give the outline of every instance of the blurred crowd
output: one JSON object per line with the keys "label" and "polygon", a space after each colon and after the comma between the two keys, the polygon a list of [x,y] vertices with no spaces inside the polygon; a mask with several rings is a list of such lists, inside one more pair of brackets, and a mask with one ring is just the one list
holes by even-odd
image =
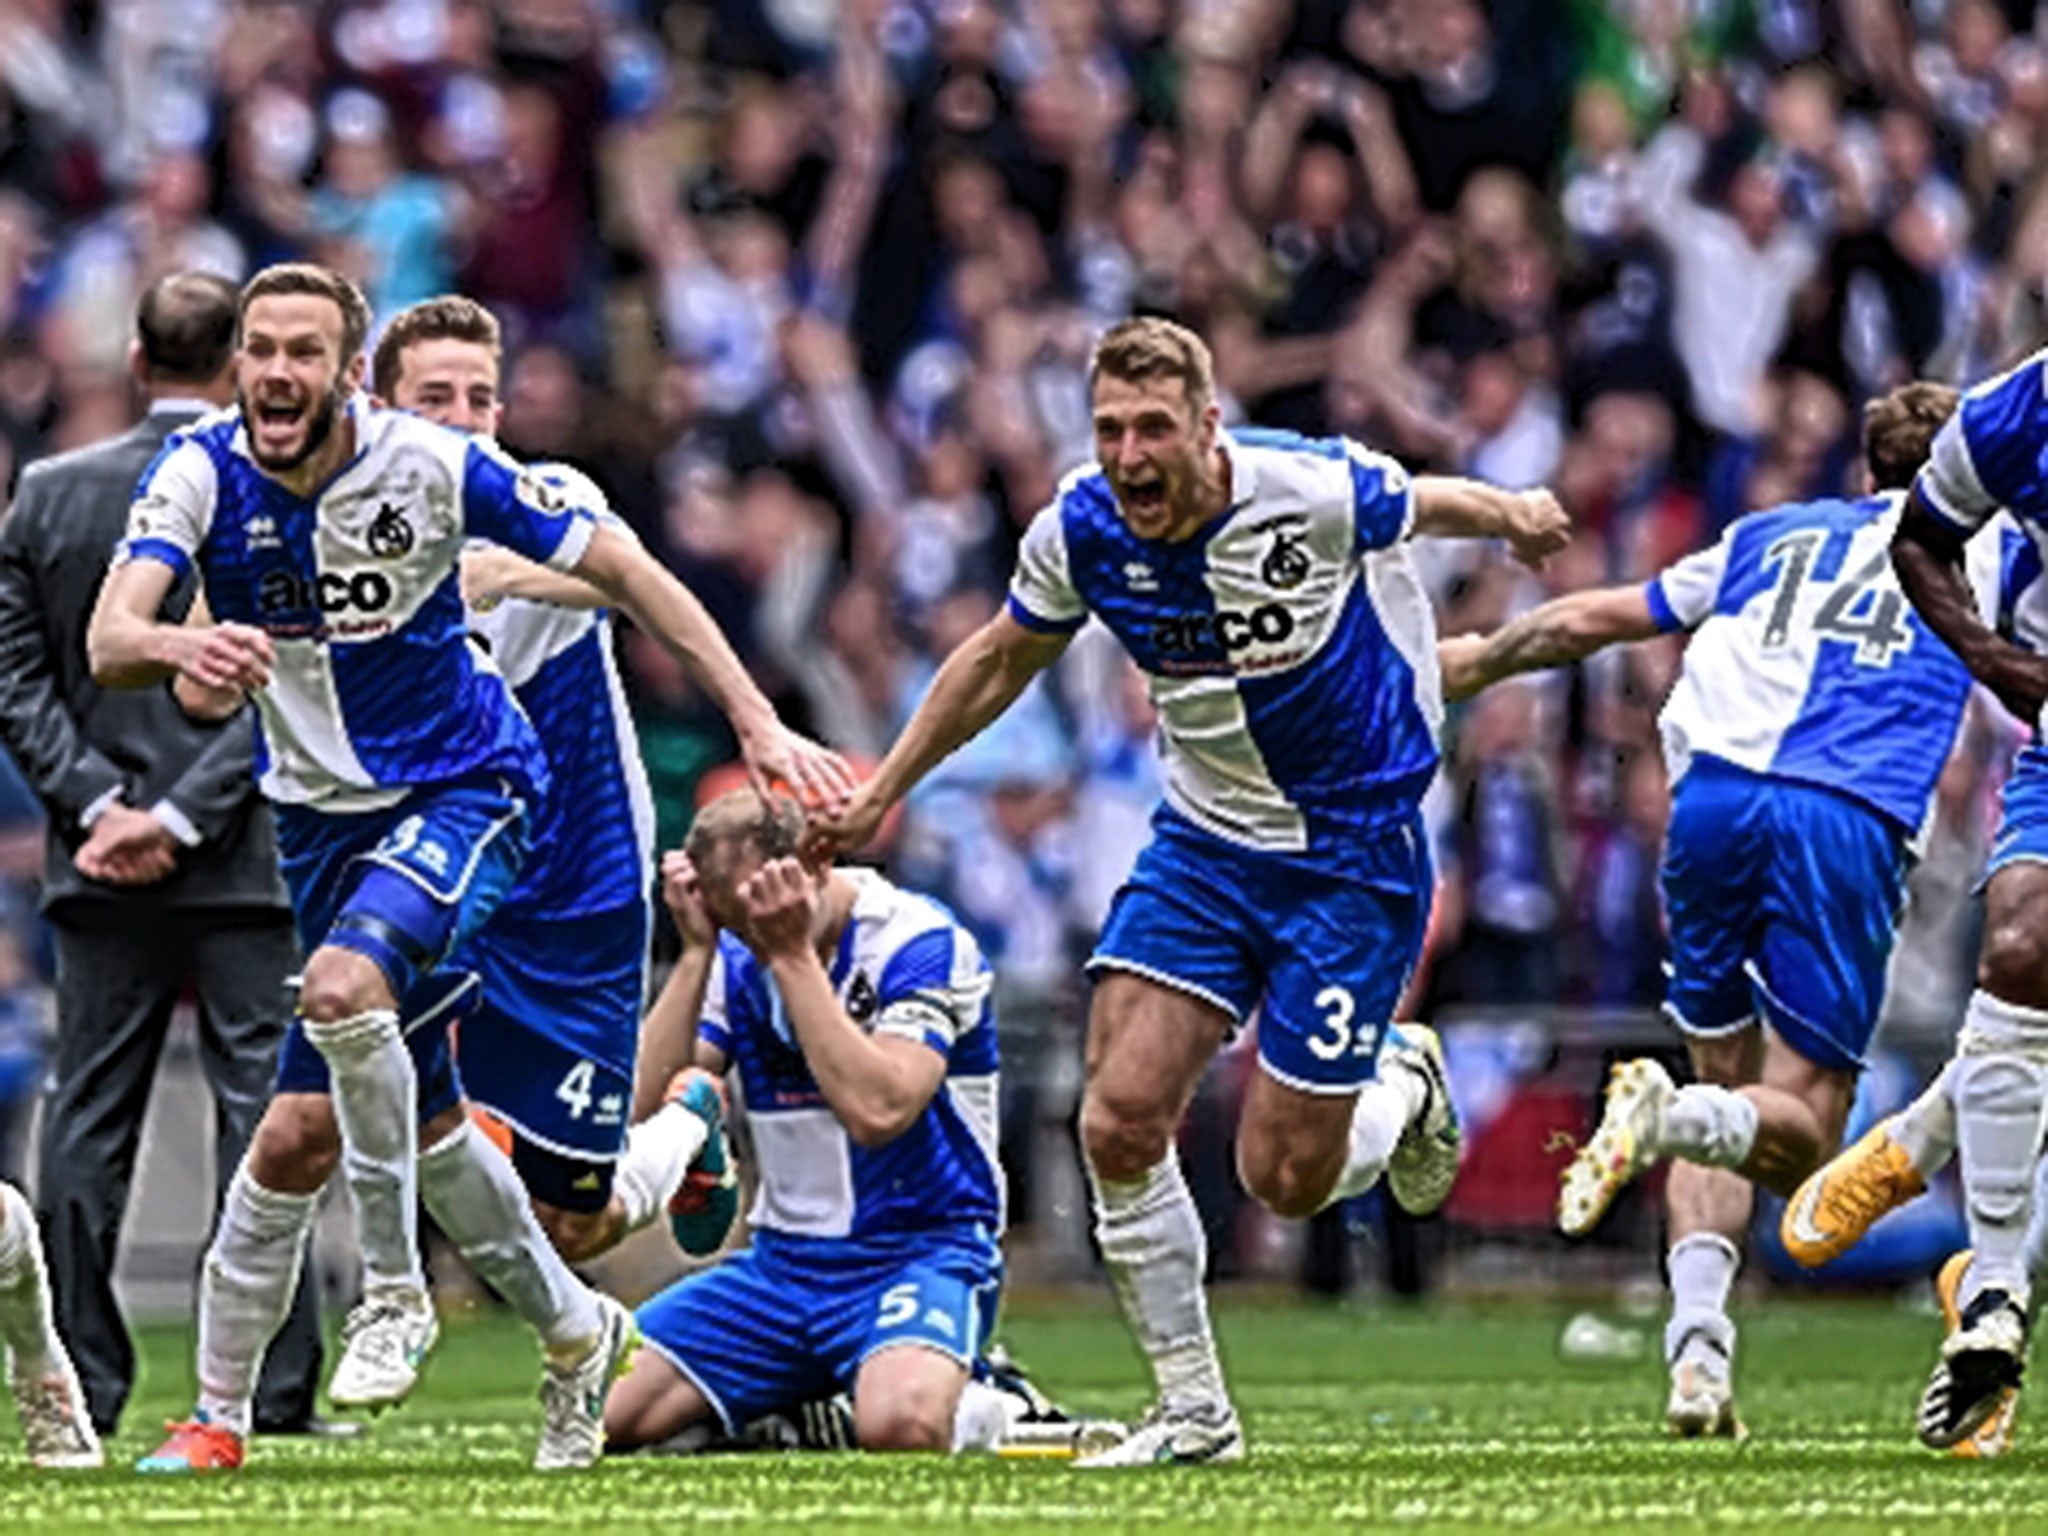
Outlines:
{"label": "blurred crowd", "polygon": [[[192,265],[234,275],[303,255],[354,273],[380,313],[453,287],[491,304],[507,325],[505,445],[580,466],[711,607],[792,720],[861,755],[882,752],[944,652],[995,609],[1021,528],[1091,449],[1084,373],[1093,336],[1133,310],[1174,313],[1212,339],[1228,418],[1360,438],[1413,465],[1557,489],[1584,532],[1540,577],[1483,548],[1420,551],[1446,630],[1492,625],[1555,590],[1645,577],[1755,506],[1851,489],[1861,402],[1910,377],[1974,382],[2037,344],[2048,271],[2048,48],[2021,0],[193,0],[0,0],[0,472],[123,426],[131,407],[122,364],[136,295],[155,274]],[[1653,717],[1679,653],[1671,644],[1488,694],[1462,712],[1435,805],[1443,881],[1425,1004],[1655,1006],[1662,988],[1656,861],[1667,797]],[[1015,1092],[1058,1092],[1086,944],[1143,833],[1157,785],[1145,691],[1105,637],[1089,634],[1020,707],[919,792],[891,845],[899,870],[952,900],[998,961]],[[1968,891],[2011,732],[1985,712],[1951,773],[1895,1012],[1945,1024],[1968,965]],[[668,840],[731,743],[665,653],[629,634],[623,646]]]}

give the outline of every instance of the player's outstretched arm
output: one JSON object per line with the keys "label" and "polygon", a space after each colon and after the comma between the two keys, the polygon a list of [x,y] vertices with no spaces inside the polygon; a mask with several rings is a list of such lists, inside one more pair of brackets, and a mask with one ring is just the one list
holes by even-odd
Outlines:
{"label": "player's outstretched arm", "polygon": [[1573,593],[1542,604],[1489,635],[1452,637],[1439,643],[1439,657],[1445,696],[1462,700],[1507,677],[1576,662],[1612,644],[1649,640],[1661,633],[1644,586],[1634,585]]}
{"label": "player's outstretched arm", "polygon": [[151,559],[133,559],[114,566],[103,585],[87,633],[87,650],[95,681],[104,687],[135,688],[151,685],[175,674],[185,676],[207,689],[243,692],[267,684],[274,653],[268,634],[255,627],[231,624],[197,628],[158,621],[157,614],[176,577],[170,566]]}
{"label": "player's outstretched arm", "polygon": [[699,600],[679,580],[633,540],[600,523],[573,570],[681,659],[731,721],[755,788],[766,794],[776,778],[788,782],[808,802],[836,809],[853,788],[853,772],[840,755],[787,729]]}
{"label": "player's outstretched arm", "polygon": [[519,598],[553,604],[560,607],[589,610],[606,606],[606,597],[588,582],[568,574],[555,571],[508,550],[492,546],[465,548],[460,561],[460,580],[465,603],[474,611],[487,611],[505,598]]}
{"label": "player's outstretched arm", "polygon": [[1544,489],[1512,492],[1472,479],[1450,476],[1418,476],[1414,483],[1415,514],[1413,530],[1416,534],[1446,537],[1496,537],[1506,540],[1519,560],[1535,569],[1544,559],[1564,548],[1571,538],[1570,518],[1552,493]]}
{"label": "player's outstretched arm", "polygon": [[1891,546],[1891,556],[1903,591],[1928,627],[1945,642],[1977,680],[1992,691],[2019,720],[2036,725],[2048,700],[2048,659],[2034,655],[1999,637],[1984,620],[1965,570],[1965,541],[1947,522],[1923,508],[1917,487],[1908,501]]}
{"label": "player's outstretched arm", "polygon": [[907,1130],[934,1097],[946,1076],[947,1059],[924,1043],[897,1036],[867,1032],[852,1020],[839,1001],[814,941],[817,890],[805,868],[794,858],[769,861],[741,886],[738,895],[747,914],[749,942],[769,969],[807,1064],[828,1104],[854,1142],[865,1147],[882,1146]]}
{"label": "player's outstretched arm", "polygon": [[940,762],[1002,714],[1037,674],[1059,658],[1072,636],[1065,633],[1042,633],[1023,626],[1007,612],[1000,612],[947,657],[913,715],[876,770],[839,814],[813,818],[812,845],[823,850],[853,850],[871,840],[889,810]]}

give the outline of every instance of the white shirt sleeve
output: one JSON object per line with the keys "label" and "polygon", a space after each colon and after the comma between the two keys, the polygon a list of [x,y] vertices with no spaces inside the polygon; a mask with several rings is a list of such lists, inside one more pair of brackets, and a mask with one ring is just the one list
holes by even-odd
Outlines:
{"label": "white shirt sleeve", "polygon": [[1012,617],[1027,628],[1044,633],[1069,634],[1079,629],[1087,617],[1086,605],[1075,586],[1068,563],[1060,504],[1057,500],[1035,516],[1022,541],[1006,605]]}
{"label": "white shirt sleeve", "polygon": [[145,473],[131,504],[125,535],[116,552],[116,563],[145,558],[158,560],[181,574],[189,569],[209,530],[217,503],[217,473],[210,455],[195,441],[174,439]]}
{"label": "white shirt sleeve", "polygon": [[1679,560],[1647,584],[1646,592],[1653,617],[1662,631],[1693,630],[1714,613],[1734,537],[1733,527],[1716,544]]}

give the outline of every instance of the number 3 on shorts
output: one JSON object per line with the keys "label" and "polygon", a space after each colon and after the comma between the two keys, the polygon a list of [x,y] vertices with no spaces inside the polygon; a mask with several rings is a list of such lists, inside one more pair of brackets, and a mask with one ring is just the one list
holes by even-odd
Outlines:
{"label": "number 3 on shorts", "polygon": [[1348,1054],[1371,1055],[1376,1045],[1379,1030],[1369,1025],[1362,1030],[1356,1030],[1354,1024],[1356,1005],[1354,997],[1348,989],[1331,984],[1318,992],[1314,1000],[1315,1007],[1324,1010],[1321,1028],[1328,1033],[1312,1035],[1305,1042],[1310,1051],[1323,1061],[1333,1062]]}

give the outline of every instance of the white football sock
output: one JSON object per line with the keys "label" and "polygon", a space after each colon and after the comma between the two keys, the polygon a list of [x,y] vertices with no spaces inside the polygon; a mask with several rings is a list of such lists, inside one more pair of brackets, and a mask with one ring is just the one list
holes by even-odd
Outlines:
{"label": "white football sock", "polygon": [[2001,1000],[1981,990],[1972,994],[1951,1079],[1958,1124],[1962,1179],[1974,1257],[1959,1300],[1966,1308],[1984,1289],[2003,1289],[2023,1308],[2029,1296],[2026,1250],[2036,1167],[2048,1105],[2048,1013]]}
{"label": "white football sock", "polygon": [[637,1231],[651,1222],[664,1210],[684,1178],[690,1163],[708,1140],[709,1128],[702,1119],[679,1101],[670,1103],[628,1130],[625,1147],[615,1166],[613,1189],[621,1201],[626,1232]]}
{"label": "white football sock", "polygon": [[41,1376],[65,1356],[55,1329],[39,1230],[28,1199],[10,1183],[0,1180],[0,1340],[12,1355],[14,1371],[21,1376]]}
{"label": "white football sock", "polygon": [[540,1226],[509,1158],[468,1120],[427,1150],[420,1159],[420,1187],[429,1211],[477,1274],[538,1332],[550,1356],[559,1360],[581,1356],[603,1324],[595,1295],[572,1274]]}
{"label": "white football sock", "polygon": [[198,1408],[209,1421],[246,1436],[249,1431],[252,1399],[266,1349],[289,1313],[303,1262],[318,1196],[271,1191],[256,1183],[245,1162],[234,1174],[202,1269],[198,1314]]}
{"label": "white football sock", "polygon": [[426,1289],[417,1240],[417,1087],[415,1069],[393,1010],[376,1009],[331,1022],[302,1021],[307,1037],[327,1061],[332,1079],[332,1099],[343,1142],[343,1171],[356,1207],[365,1292],[394,1288]]}
{"label": "white football sock", "polygon": [[1008,1424],[1006,1394],[984,1383],[970,1379],[963,1386],[954,1417],[952,1453],[992,1451],[1001,1443]]}
{"label": "white football sock", "polygon": [[1955,1061],[1948,1062],[1917,1098],[1895,1117],[1888,1134],[1903,1150],[1923,1180],[1930,1179],[1954,1157],[1957,1138],[1957,1120],[1952,1096]]}
{"label": "white football sock", "polygon": [[1657,1136],[1658,1150],[1664,1154],[1707,1166],[1735,1168],[1748,1157],[1757,1133],[1758,1112],[1753,1102],[1738,1092],[1718,1085],[1695,1084],[1679,1089],[1667,1107]]}
{"label": "white football sock", "polygon": [[1090,1175],[1095,1195],[1096,1234],[1125,1315],[1153,1369],[1161,1403],[1177,1410],[1227,1406],[1228,1400],[1209,1322],[1203,1290],[1207,1246],[1198,1214],[1183,1177],[1177,1151],[1170,1148],[1165,1159],[1136,1181],[1109,1181]]}
{"label": "white football sock", "polygon": [[2025,1261],[2030,1280],[2036,1281],[2048,1279],[2048,1157],[2036,1158],[2033,1206],[2025,1244]]}
{"label": "white football sock", "polygon": [[1740,1249],[1722,1233],[1698,1232],[1686,1236],[1672,1246],[1666,1258],[1674,1311],[1666,1331],[1666,1360],[1673,1365],[1702,1348],[1702,1339],[1711,1339],[1725,1355],[1733,1355],[1733,1327],[1727,1312],[1728,1297],[1740,1264]]}
{"label": "white football sock", "polygon": [[1350,1126],[1347,1160],[1325,1205],[1366,1193],[1378,1181],[1399,1138],[1426,1099],[1427,1087],[1409,1069],[1389,1067],[1385,1076],[1365,1084],[1357,1096]]}

